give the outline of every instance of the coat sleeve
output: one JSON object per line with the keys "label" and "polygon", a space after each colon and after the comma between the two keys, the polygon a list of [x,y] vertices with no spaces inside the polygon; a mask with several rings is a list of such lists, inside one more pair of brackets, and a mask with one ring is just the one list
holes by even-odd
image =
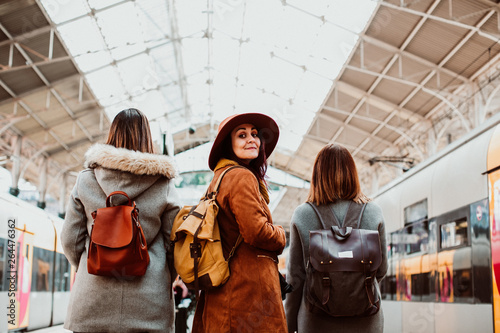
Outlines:
{"label": "coat sleeve", "polygon": [[298,323],[297,323],[299,311],[303,296],[303,290],[306,272],[305,273],[304,259],[303,246],[299,231],[298,232],[297,225],[294,223],[295,213],[290,227],[290,245],[287,263],[287,282],[293,286],[293,291],[287,295],[285,302],[285,311],[287,320],[288,332],[292,333],[298,330]]}
{"label": "coat sleeve", "polygon": [[381,265],[379,267],[376,274],[376,277],[379,282],[384,278],[388,270],[387,245],[385,227],[385,223],[382,210],[377,204],[373,202],[369,202],[366,207],[365,214],[362,216],[367,218],[369,225],[368,229],[378,230],[381,249],[382,259]]}
{"label": "coat sleeve", "polygon": [[168,267],[171,277],[172,283],[177,274],[174,265],[174,260],[173,253],[174,249],[171,245],[170,237],[173,224],[175,218],[180,209],[180,200],[178,192],[172,182],[171,182],[168,189],[167,198],[168,203],[161,217],[161,231],[164,238],[164,243],[166,247],[167,255],[167,261]]}
{"label": "coat sleeve", "polygon": [[78,182],[80,178],[79,176],[70,195],[66,210],[66,214],[61,235],[61,243],[66,257],[71,264],[77,271],[81,256],[85,249],[85,243],[88,235],[87,226],[87,219],[85,211],[85,208],[79,198],[78,191]]}
{"label": "coat sleeve", "polygon": [[382,262],[378,270],[377,271],[376,277],[379,282],[385,277],[388,269],[388,262],[387,245],[385,227],[385,223],[382,219],[382,222],[379,224],[378,229],[380,240],[382,256]]}
{"label": "coat sleeve", "polygon": [[285,233],[282,227],[273,225],[271,216],[266,214],[264,207],[265,203],[260,194],[258,182],[252,173],[248,170],[238,169],[227,174],[231,188],[228,200],[230,209],[234,215],[239,227],[240,232],[245,242],[255,247],[270,251],[276,251],[279,255],[283,250],[286,243]]}
{"label": "coat sleeve", "polygon": [[174,220],[176,216],[180,209],[180,198],[177,190],[173,184],[173,180],[168,188],[168,193],[166,193],[167,197],[167,205],[161,217],[161,222],[162,224],[161,229],[167,249],[169,249],[170,239],[171,232]]}

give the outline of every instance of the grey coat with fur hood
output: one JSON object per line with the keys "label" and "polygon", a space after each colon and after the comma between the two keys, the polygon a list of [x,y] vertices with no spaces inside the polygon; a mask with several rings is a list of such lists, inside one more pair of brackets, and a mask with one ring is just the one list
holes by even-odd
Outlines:
{"label": "grey coat with fur hood", "polygon": [[[178,199],[172,179],[176,173],[173,165],[167,156],[143,153],[101,144],[96,144],[90,148],[86,154],[85,170],[80,172],[70,198],[61,237],[64,253],[70,262],[77,270],[64,327],[72,331],[81,332],[173,332],[174,316],[174,306],[171,288],[171,274],[174,268],[168,266],[166,250],[174,218],[179,210]],[[122,280],[112,277],[105,277],[87,274],[87,251],[92,222],[91,213],[97,209],[104,207],[107,195],[116,190],[124,191],[135,201],[139,210],[139,217],[147,242],[150,260],[146,275],[130,280]],[[125,197],[116,196],[117,201]]]}

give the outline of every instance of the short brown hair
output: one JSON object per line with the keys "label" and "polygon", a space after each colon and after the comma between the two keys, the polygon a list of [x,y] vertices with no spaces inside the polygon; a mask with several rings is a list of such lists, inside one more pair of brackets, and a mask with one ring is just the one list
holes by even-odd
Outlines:
{"label": "short brown hair", "polygon": [[370,200],[361,192],[359,180],[355,163],[353,157],[345,147],[337,144],[329,144],[320,151],[317,156],[314,165],[310,189],[307,201],[312,202],[318,205],[330,203],[340,199],[345,200],[352,200],[359,203],[364,203]]}
{"label": "short brown hair", "polygon": [[106,143],[115,147],[148,153],[154,153],[154,148],[148,119],[142,112],[134,108],[129,108],[121,111],[117,114],[112,123],[109,132],[108,138]]}

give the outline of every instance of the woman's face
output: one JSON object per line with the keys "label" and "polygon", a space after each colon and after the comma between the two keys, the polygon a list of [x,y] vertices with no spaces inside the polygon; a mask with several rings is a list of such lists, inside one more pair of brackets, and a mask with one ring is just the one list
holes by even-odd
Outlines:
{"label": "woman's face", "polygon": [[253,124],[243,124],[238,126],[231,132],[231,136],[232,148],[234,153],[239,159],[248,164],[252,160],[258,157],[259,153],[259,149],[261,144],[260,139],[258,136],[258,131]]}

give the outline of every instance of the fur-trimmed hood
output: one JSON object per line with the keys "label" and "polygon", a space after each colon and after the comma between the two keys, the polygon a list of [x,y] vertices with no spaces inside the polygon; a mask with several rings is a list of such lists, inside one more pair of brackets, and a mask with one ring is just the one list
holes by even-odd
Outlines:
{"label": "fur-trimmed hood", "polygon": [[175,167],[170,157],[162,155],[138,152],[105,144],[95,144],[89,148],[85,155],[85,159],[84,168],[93,168],[102,167],[108,169],[123,171],[137,175],[164,176],[170,179],[174,178],[177,174]]}

